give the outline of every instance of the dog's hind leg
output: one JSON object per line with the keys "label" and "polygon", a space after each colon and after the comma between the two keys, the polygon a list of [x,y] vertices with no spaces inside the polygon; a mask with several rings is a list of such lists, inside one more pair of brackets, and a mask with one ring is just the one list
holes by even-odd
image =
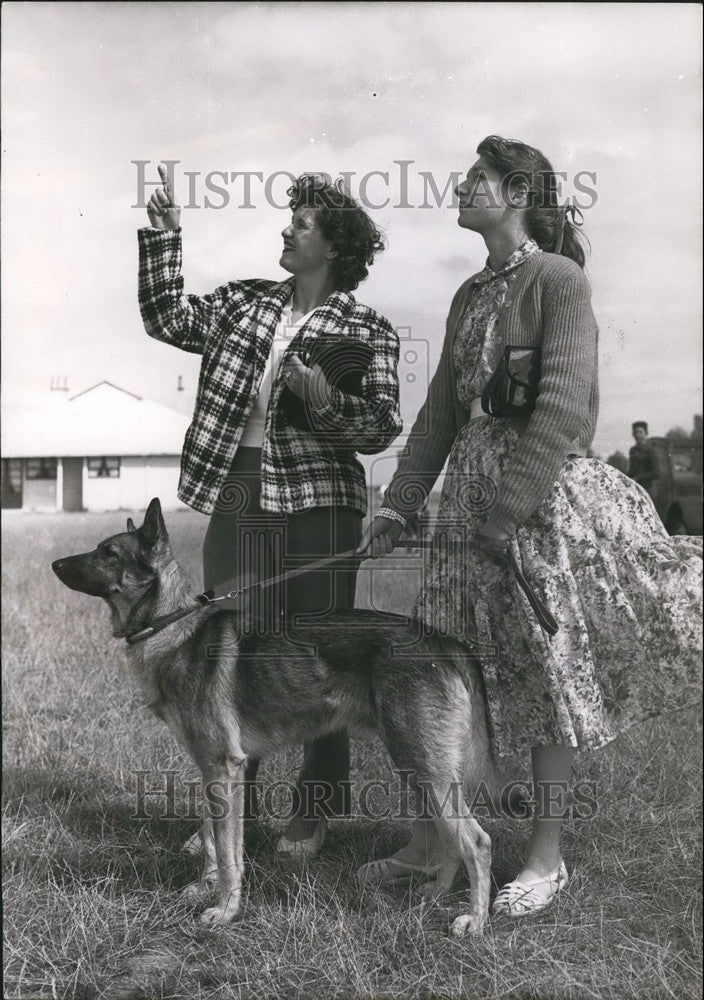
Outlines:
{"label": "dog's hind leg", "polygon": [[[389,721],[385,720],[386,743],[395,765],[413,775],[411,781],[422,806],[420,813],[423,819],[432,817],[442,846],[441,863],[436,882],[427,891],[448,893],[460,862],[464,863],[470,880],[469,911],[454,922],[452,932],[456,937],[467,933],[480,934],[487,920],[489,909],[491,850],[491,839],[473,816],[464,798],[464,779],[461,754],[453,752],[452,741],[428,738],[424,741],[416,740],[409,729],[402,732],[392,730]],[[432,732],[427,726],[424,732]]]}
{"label": "dog's hind leg", "polygon": [[201,914],[200,923],[207,926],[228,923],[234,918],[239,909],[243,869],[244,760],[230,767],[204,770],[205,805],[212,825],[218,880],[218,901],[216,905],[208,908]]}
{"label": "dog's hind leg", "polygon": [[489,836],[472,816],[445,821],[438,819],[439,823],[447,822],[452,828],[449,832],[456,840],[470,880],[469,903],[469,911],[455,919],[450,932],[457,937],[467,934],[481,934],[488,917],[490,888],[491,850],[491,840]]}
{"label": "dog's hind leg", "polygon": [[421,815],[432,816],[442,849],[440,866],[435,880],[423,888],[424,894],[448,894],[460,864],[464,862],[470,882],[469,912],[457,918],[452,927],[453,936],[462,936],[466,933],[480,934],[487,920],[489,909],[491,855],[491,839],[473,816],[464,799],[462,780],[457,772],[453,775],[451,766],[443,767],[450,762],[438,758],[439,768],[432,766],[426,754],[422,753],[425,758],[416,765],[413,782],[422,804]]}
{"label": "dog's hind leg", "polygon": [[491,838],[472,815],[461,796],[457,799],[454,794],[456,788],[461,788],[461,782],[448,781],[445,775],[425,778],[421,783],[429,798],[429,806],[433,811],[437,830],[445,846],[446,861],[439,872],[436,886],[431,885],[427,891],[449,892],[458,867],[458,860],[464,862],[470,882],[469,901],[469,912],[457,918],[452,925],[452,935],[459,937],[467,933],[480,934],[488,918],[489,906],[491,854]]}
{"label": "dog's hind leg", "polygon": [[[453,925],[453,934],[480,933],[488,917],[490,884],[491,840],[472,814],[464,795],[468,773],[481,771],[485,734],[472,724],[473,703],[466,685],[455,677],[436,671],[430,674],[420,665],[414,674],[411,663],[403,663],[408,681],[400,698],[390,686],[388,695],[379,701],[380,732],[396,768],[408,773],[417,796],[424,800],[421,817],[432,817],[442,845],[438,883],[429,891],[449,891],[459,862],[464,862],[470,881],[469,913],[458,918]],[[479,741],[477,761],[468,768],[469,747]]]}

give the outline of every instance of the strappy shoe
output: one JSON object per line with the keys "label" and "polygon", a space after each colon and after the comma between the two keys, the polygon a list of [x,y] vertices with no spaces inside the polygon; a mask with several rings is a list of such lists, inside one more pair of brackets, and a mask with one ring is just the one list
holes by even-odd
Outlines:
{"label": "strappy shoe", "polygon": [[199,857],[203,854],[203,844],[201,830],[199,829],[190,837],[184,842],[180,849],[181,852],[190,856]]}
{"label": "strappy shoe", "polygon": [[313,834],[310,838],[299,840],[289,840],[284,833],[277,843],[276,850],[277,854],[293,861],[309,861],[316,857],[324,842],[327,828],[327,821],[322,817],[318,822]]}
{"label": "strappy shoe", "polygon": [[412,865],[397,861],[392,858],[385,858],[366,863],[359,867],[356,874],[362,882],[383,885],[391,885],[408,883],[414,876],[429,876],[436,875],[442,867],[440,863],[428,866]]}
{"label": "strappy shoe", "polygon": [[561,890],[568,884],[569,878],[565,864],[562,860],[557,872],[547,876],[524,880],[515,880],[506,884],[499,890],[490,910],[493,916],[506,915],[515,918],[534,914],[543,910],[552,904]]}

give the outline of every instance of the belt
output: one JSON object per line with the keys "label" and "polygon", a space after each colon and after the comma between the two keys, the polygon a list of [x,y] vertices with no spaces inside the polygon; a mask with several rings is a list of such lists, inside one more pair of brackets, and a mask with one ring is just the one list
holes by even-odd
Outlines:
{"label": "belt", "polygon": [[[480,417],[484,417],[488,416],[482,406],[482,401],[481,397],[475,397],[471,402],[469,406],[469,415],[468,422]],[[522,417],[507,417],[502,419],[507,420],[510,424],[518,429],[525,429],[528,419],[527,415]]]}
{"label": "belt", "polygon": [[[502,419],[513,429],[520,435],[524,432],[528,424],[529,416],[512,416],[501,418],[491,418],[494,419]],[[484,417],[488,416],[483,409],[482,404],[481,397],[476,397],[470,401],[468,423],[480,417]]]}

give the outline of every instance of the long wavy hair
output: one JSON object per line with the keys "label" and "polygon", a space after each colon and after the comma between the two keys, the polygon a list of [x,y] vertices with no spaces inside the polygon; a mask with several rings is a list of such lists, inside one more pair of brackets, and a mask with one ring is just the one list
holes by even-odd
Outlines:
{"label": "long wavy hair", "polygon": [[300,176],[288,190],[289,204],[292,211],[300,207],[310,207],[316,209],[316,220],[325,239],[329,241],[336,255],[332,262],[332,273],[337,290],[352,291],[368,276],[368,268],[386,245],[383,233],[372,221],[368,215],[343,187],[342,182],[332,184],[325,175],[306,174]]}
{"label": "long wavy hair", "polygon": [[477,148],[477,153],[484,158],[503,180],[515,176],[526,180],[529,186],[527,221],[529,234],[543,250],[561,254],[575,261],[583,269],[586,257],[582,239],[589,245],[586,239],[572,220],[568,219],[565,207],[558,204],[557,189],[558,179],[551,164],[541,151],[522,142],[492,135],[484,139]]}

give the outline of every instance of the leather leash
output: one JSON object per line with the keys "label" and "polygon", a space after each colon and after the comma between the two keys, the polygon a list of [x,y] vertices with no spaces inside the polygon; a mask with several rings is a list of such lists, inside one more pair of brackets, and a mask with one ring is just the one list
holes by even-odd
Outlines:
{"label": "leather leash", "polygon": [[511,550],[507,549],[508,562],[512,569],[518,582],[533,610],[539,623],[545,632],[551,637],[555,635],[559,629],[556,619],[534,591],[520,569]]}
{"label": "leather leash", "polygon": [[[279,574],[262,581],[258,581],[217,596],[212,589],[197,595],[194,604],[155,618],[150,624],[126,637],[126,642],[131,645],[151,637],[170,625],[206,607],[237,598],[252,590],[262,590],[302,574],[314,571],[344,560],[352,558],[361,559],[354,548]],[[549,636],[555,635],[559,627],[554,617],[534,591],[518,566],[510,547],[506,552],[506,563],[513,571],[519,584],[532,608],[540,625]],[[400,539],[393,547],[409,549],[430,547],[432,543],[430,539]]]}

